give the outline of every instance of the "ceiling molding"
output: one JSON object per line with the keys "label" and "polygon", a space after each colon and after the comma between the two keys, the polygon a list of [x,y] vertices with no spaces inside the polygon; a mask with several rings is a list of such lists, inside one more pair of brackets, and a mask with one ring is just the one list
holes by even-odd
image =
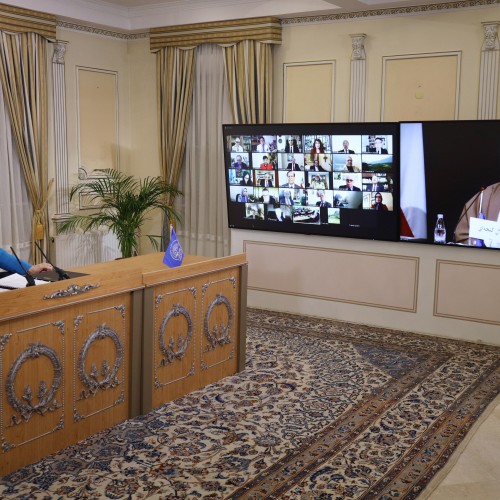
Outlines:
{"label": "ceiling molding", "polygon": [[334,14],[286,18],[281,20],[282,25],[312,23],[340,21],[347,21],[363,19],[374,17],[401,16],[427,14],[442,11],[482,8],[500,4],[500,0],[465,0],[454,2],[431,4],[415,6],[380,9]]}
{"label": "ceiling molding", "polygon": [[[428,4],[424,5],[366,10],[333,14],[324,14],[281,18],[280,22],[282,26],[300,24],[338,22],[342,22],[381,17],[417,15],[456,10],[467,9],[476,9],[494,6],[500,4],[500,0],[462,0],[460,1]],[[116,29],[92,23],[86,23],[71,19],[59,18],[57,22],[58,28],[89,33],[100,36],[110,37],[125,40],[136,40],[149,38],[149,29],[136,30]]]}
{"label": "ceiling molding", "polygon": [[149,30],[146,32],[121,32],[106,28],[95,26],[79,24],[80,23],[65,21],[62,20],[57,22],[57,27],[61,29],[67,29],[67,30],[83,32],[95,35],[120,39],[125,40],[133,40],[149,38]]}

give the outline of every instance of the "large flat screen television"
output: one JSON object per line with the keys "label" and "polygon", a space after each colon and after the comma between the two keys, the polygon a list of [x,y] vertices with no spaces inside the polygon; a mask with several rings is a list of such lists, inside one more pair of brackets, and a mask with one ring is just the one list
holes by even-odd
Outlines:
{"label": "large flat screen television", "polygon": [[500,248],[500,120],[405,122],[400,124],[401,204],[402,215],[400,234],[402,240],[429,243],[435,243],[434,231],[438,215],[442,214],[446,231],[442,242],[451,245],[484,248]]}
{"label": "large flat screen television", "polygon": [[231,228],[250,229],[395,241],[399,241],[399,123],[333,123],[328,124],[223,125],[228,221]]}

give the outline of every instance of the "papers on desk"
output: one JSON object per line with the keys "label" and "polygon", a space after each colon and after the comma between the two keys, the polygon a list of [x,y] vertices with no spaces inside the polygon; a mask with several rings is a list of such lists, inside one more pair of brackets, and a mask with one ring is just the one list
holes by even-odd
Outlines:
{"label": "papers on desk", "polygon": [[[25,288],[27,284],[27,281],[25,277],[19,274],[14,273],[6,277],[0,279],[0,292],[7,291],[12,289]],[[47,282],[39,279],[35,279],[35,284],[37,285],[46,284]]]}

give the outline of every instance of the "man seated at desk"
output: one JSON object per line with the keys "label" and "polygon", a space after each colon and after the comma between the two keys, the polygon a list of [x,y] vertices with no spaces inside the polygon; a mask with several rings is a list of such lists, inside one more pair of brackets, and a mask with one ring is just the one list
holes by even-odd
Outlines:
{"label": "man seated at desk", "polygon": [[[28,274],[32,275],[48,271],[53,271],[53,266],[47,263],[44,263],[32,265],[25,261],[21,261],[21,265],[18,261],[15,256],[0,248],[0,276],[12,273],[16,273],[24,275],[28,272]],[[7,272],[3,273],[2,274],[1,270],[2,269]]]}
{"label": "man seated at desk", "polygon": [[470,218],[483,218],[492,221],[497,221],[500,225],[500,182],[488,186],[477,193],[465,204],[456,226],[454,237],[454,242],[468,245],[475,244],[471,241],[475,238],[469,239]]}

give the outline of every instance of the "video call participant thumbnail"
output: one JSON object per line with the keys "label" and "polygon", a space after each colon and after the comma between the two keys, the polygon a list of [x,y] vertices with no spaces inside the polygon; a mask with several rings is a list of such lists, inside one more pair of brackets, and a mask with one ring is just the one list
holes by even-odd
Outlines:
{"label": "video call participant thumbnail", "polygon": [[361,143],[362,145],[363,136],[359,134],[353,135],[332,135],[332,151],[336,154],[359,154],[362,150]]}
{"label": "video call participant thumbnail", "polygon": [[360,191],[362,190],[358,187],[354,185],[354,176],[352,175],[347,175],[345,179],[345,184],[340,185],[338,188],[339,190],[354,191]]}
{"label": "video call participant thumbnail", "polygon": [[294,204],[293,193],[291,189],[284,189],[280,190],[279,201],[280,205],[293,206]]}
{"label": "video call participant thumbnail", "polygon": [[379,177],[375,174],[370,174],[366,176],[370,182],[363,186],[367,187],[366,188],[365,191],[377,192],[386,190],[385,186],[383,183],[379,182]]}
{"label": "video call participant thumbnail", "polygon": [[248,171],[242,171],[242,178],[240,182],[240,185],[247,186],[253,186],[253,179],[251,173]]}
{"label": "video call participant thumbnail", "polygon": [[299,189],[303,187],[303,173],[297,173],[293,171],[287,171],[286,174],[286,181],[281,183],[280,187],[284,188],[295,189]]}
{"label": "video call participant thumbnail", "polygon": [[343,149],[339,150],[338,153],[347,154],[355,154],[355,151],[349,148],[349,142],[348,140],[344,140],[342,145],[343,147]]}
{"label": "video call participant thumbnail", "polygon": [[387,149],[384,145],[385,141],[383,137],[376,137],[373,143],[373,145],[369,148],[369,152],[371,153],[378,154],[388,154],[388,150]]}
{"label": "video call participant thumbnail", "polygon": [[247,203],[245,208],[246,212],[245,218],[250,219],[254,219],[263,220],[264,218],[264,208],[262,204],[254,203]]}
{"label": "video call participant thumbnail", "polygon": [[273,187],[273,179],[268,171],[263,176],[258,179],[258,185],[262,187]]}
{"label": "video call participant thumbnail", "polygon": [[[341,207],[351,209],[363,209],[363,193],[360,191],[342,191],[335,194],[334,198],[334,207]],[[337,197],[337,195],[341,195],[338,199],[339,204],[335,204],[335,200]]]}
{"label": "video call participant thumbnail", "polygon": [[233,141],[233,146],[232,144],[231,151],[234,152],[241,152],[245,151],[243,147],[242,142],[243,142],[241,137],[235,137]]}
{"label": "video call participant thumbnail", "polygon": [[287,140],[284,151],[287,153],[297,153],[301,152],[301,149],[298,142],[297,138],[293,136],[291,136],[287,138]]}
{"label": "video call participant thumbnail", "polygon": [[317,196],[319,199],[316,203],[315,205],[321,208],[325,207],[326,208],[331,208],[333,204],[326,200],[325,190],[317,190]]}
{"label": "video call participant thumbnail", "polygon": [[325,147],[323,143],[320,138],[315,138],[313,142],[313,144],[310,150],[310,154],[312,155],[317,154],[321,154],[325,153]]}
{"label": "video call participant thumbnail", "polygon": [[276,200],[274,196],[273,196],[268,188],[263,188],[261,192],[261,196],[259,198],[259,202],[266,204],[276,205]]}
{"label": "video call participant thumbnail", "polygon": [[236,196],[236,201],[245,203],[250,202],[250,199],[248,195],[248,189],[245,187],[246,188],[242,188],[240,193]]}
{"label": "video call participant thumbnail", "polygon": [[232,168],[236,169],[237,170],[247,169],[248,168],[248,164],[244,161],[242,155],[236,154],[233,159]]}
{"label": "video call participant thumbnail", "polygon": [[283,205],[279,205],[281,206],[275,208],[276,221],[280,222],[291,223],[292,221],[292,206]]}
{"label": "video call participant thumbnail", "polygon": [[321,165],[318,157],[314,157],[311,163],[305,163],[304,167],[306,171],[323,172],[326,170]]}
{"label": "video call participant thumbnail", "polygon": [[270,162],[269,160],[269,156],[265,155],[262,158],[262,163],[260,163],[259,168],[262,170],[273,170],[273,166]]}
{"label": "video call participant thumbnail", "polygon": [[300,163],[300,161],[303,161],[303,158],[298,158],[295,156],[291,156],[287,164],[287,170],[300,171],[304,169],[303,164]]}
{"label": "video call participant thumbnail", "polygon": [[383,203],[383,198],[382,193],[378,192],[376,192],[374,197],[374,201],[371,206],[372,210],[379,211],[387,211],[389,210],[386,204]]}
{"label": "video call participant thumbnail", "polygon": [[258,136],[258,141],[256,145],[254,150],[257,152],[264,153],[271,152],[271,149],[264,136]]}

